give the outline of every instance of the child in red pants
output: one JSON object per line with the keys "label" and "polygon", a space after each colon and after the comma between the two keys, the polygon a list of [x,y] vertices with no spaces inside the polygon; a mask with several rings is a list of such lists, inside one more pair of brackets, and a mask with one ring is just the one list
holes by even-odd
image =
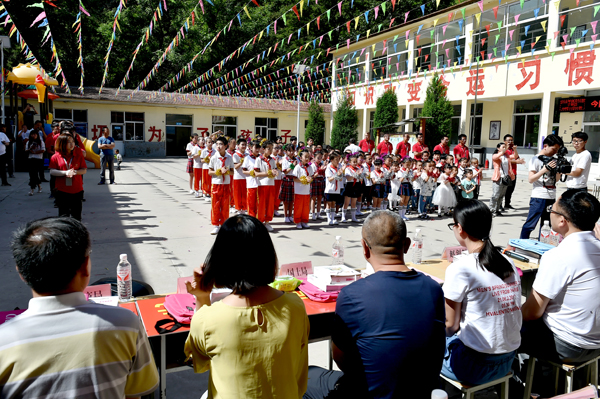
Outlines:
{"label": "child in red pants", "polygon": [[234,196],[234,203],[237,214],[244,214],[247,210],[247,195],[246,176],[244,175],[242,167],[245,155],[247,142],[244,138],[237,139],[237,148],[232,157],[234,162],[233,188]]}
{"label": "child in red pants", "polygon": [[301,163],[295,167],[293,171],[294,181],[294,222],[298,229],[308,228],[309,215],[310,209],[310,184],[312,181],[316,172],[315,166],[309,163],[310,159],[309,152],[305,150],[300,152],[300,159]]}
{"label": "child in red pants", "polygon": [[255,141],[251,143],[251,152],[244,160],[242,167],[244,175],[246,175],[247,199],[247,204],[248,214],[253,217],[257,217],[258,203],[258,191],[259,181],[255,173],[255,163],[258,157],[261,146],[259,141]]}
{"label": "child in red pants", "polygon": [[211,178],[211,195],[212,199],[211,214],[211,222],[215,227],[211,234],[216,235],[222,225],[229,216],[229,209],[230,191],[229,193],[231,175],[233,174],[233,158],[226,152],[227,144],[227,139],[224,137],[220,137],[216,140],[217,148],[217,154],[210,158],[208,165]]}
{"label": "child in red pants", "polygon": [[209,166],[208,166],[210,159],[214,156],[216,152],[212,148],[213,142],[211,138],[207,138],[205,148],[201,151],[201,156],[203,164],[202,177],[202,192],[205,198],[205,201],[209,202],[211,194],[211,179],[209,173]]}
{"label": "child in red pants", "polygon": [[270,141],[266,141],[262,144],[263,154],[256,159],[254,168],[256,177],[259,177],[258,196],[258,209],[257,216],[258,220],[265,224],[265,226],[270,233],[273,229],[269,223],[273,218],[275,194],[274,192],[275,180],[274,180],[278,173],[275,160],[270,157],[273,149],[273,143]]}

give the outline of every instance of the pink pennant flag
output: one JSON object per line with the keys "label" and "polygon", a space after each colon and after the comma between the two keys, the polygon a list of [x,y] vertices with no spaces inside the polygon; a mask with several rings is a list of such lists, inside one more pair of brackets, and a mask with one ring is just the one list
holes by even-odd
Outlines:
{"label": "pink pennant flag", "polygon": [[595,42],[596,41],[596,37],[599,35],[595,34],[593,35],[591,35],[592,40]]}
{"label": "pink pennant flag", "polygon": [[164,8],[166,12],[167,9],[167,5],[166,0],[163,0]]}
{"label": "pink pennant flag", "polygon": [[442,47],[443,49],[445,45],[447,40],[445,38],[443,41]]}
{"label": "pink pennant flag", "polygon": [[488,60],[490,60],[492,56],[492,53],[488,53],[487,56],[488,54]]}
{"label": "pink pennant flag", "polygon": [[288,38],[287,44],[288,43],[289,45],[291,38],[292,34],[290,34]]}
{"label": "pink pennant flag", "polygon": [[338,5],[339,14],[341,17],[342,2],[339,2]]}
{"label": "pink pennant flag", "polygon": [[508,51],[509,47],[510,49],[510,44],[507,44],[505,47],[505,51]]}
{"label": "pink pennant flag", "polygon": [[363,48],[361,52],[359,57],[362,56],[366,48]]}
{"label": "pink pennant flag", "polygon": [[596,29],[596,28],[598,21],[593,21],[590,23],[593,29],[593,33],[595,33]]}
{"label": "pink pennant flag", "polygon": [[515,22],[515,24],[518,24],[518,19],[519,21],[520,14],[518,14],[514,16]]}
{"label": "pink pennant flag", "polygon": [[574,48],[571,48],[570,50],[570,54],[572,54],[574,52]]}
{"label": "pink pennant flag", "polygon": [[555,31],[554,34],[554,39],[556,40],[557,37],[559,33],[559,31]]}
{"label": "pink pennant flag", "polygon": [[405,32],[406,36],[406,40],[410,39],[409,38],[410,30],[409,30]]}
{"label": "pink pennant flag", "polygon": [[448,25],[447,24],[442,27],[443,33],[444,36],[446,32],[446,30]]}
{"label": "pink pennant flag", "polygon": [[45,18],[46,18],[46,14],[47,13],[43,12],[38,15],[30,26],[31,27],[32,27],[38,22]]}
{"label": "pink pennant flag", "polygon": [[347,39],[347,47],[349,50],[350,40],[350,39]]}
{"label": "pink pennant flag", "polygon": [[568,35],[566,34],[562,36],[562,37],[563,40],[566,44],[567,42]]}
{"label": "pink pennant flag", "polygon": [[478,2],[478,6],[479,6],[481,12],[483,12],[483,0],[481,0]]}
{"label": "pink pennant flag", "polygon": [[79,7],[81,11],[89,17],[91,15],[80,5]]}
{"label": "pink pennant flag", "polygon": [[513,36],[514,30],[510,30],[509,33],[510,38],[511,42],[513,40]]}
{"label": "pink pennant flag", "polygon": [[233,18],[230,22],[228,29],[228,33],[230,30],[233,22]]}
{"label": "pink pennant flag", "polygon": [[276,35],[277,33],[277,20],[275,20],[274,25],[274,31]]}
{"label": "pink pennant flag", "polygon": [[408,16],[410,12],[411,11],[405,13],[404,23],[408,22],[407,21]]}
{"label": "pink pennant flag", "polygon": [[375,16],[375,20],[377,19],[379,10],[379,6],[375,6],[377,7],[374,7]]}
{"label": "pink pennant flag", "polygon": [[447,59],[448,57],[449,59],[449,49],[445,49]]}
{"label": "pink pennant flag", "polygon": [[323,36],[323,35],[321,35],[319,39],[319,45],[320,47],[322,42]]}

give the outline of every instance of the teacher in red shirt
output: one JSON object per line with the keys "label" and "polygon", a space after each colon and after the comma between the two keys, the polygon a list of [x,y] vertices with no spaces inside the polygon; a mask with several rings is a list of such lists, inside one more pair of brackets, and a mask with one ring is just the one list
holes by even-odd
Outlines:
{"label": "teacher in red shirt", "polygon": [[70,216],[77,220],[81,220],[83,193],[83,180],[82,176],[87,172],[87,167],[83,153],[79,149],[75,150],[75,141],[71,135],[63,132],[57,139],[54,146],[56,153],[51,157],[49,165],[50,175],[56,177],[55,188],[55,195],[58,208],[59,216]]}
{"label": "teacher in red shirt", "polygon": [[378,145],[377,149],[380,156],[382,158],[386,155],[390,154],[391,155],[393,151],[393,146],[389,141],[390,137],[388,133],[384,134],[384,140]]}
{"label": "teacher in red shirt", "polygon": [[409,142],[409,134],[404,134],[404,140],[398,143],[394,154],[400,156],[402,160],[410,155],[411,146]]}
{"label": "teacher in red shirt", "polygon": [[369,138],[371,136],[367,136],[367,137],[359,142],[359,146],[364,153],[367,154],[371,154],[373,151],[375,147],[375,142]]}
{"label": "teacher in red shirt", "polygon": [[459,141],[458,145],[454,147],[453,151],[454,157],[454,161],[456,165],[459,165],[462,158],[466,158],[468,161],[470,157],[468,147],[466,146],[466,142],[467,136],[464,134],[462,134],[458,136]]}
{"label": "teacher in red shirt", "polygon": [[412,148],[413,155],[415,160],[420,161],[422,160],[422,153],[425,151],[429,151],[429,150],[428,146],[424,143],[423,138],[423,134],[421,133],[417,133],[417,143],[414,144]]}
{"label": "teacher in red shirt", "polygon": [[439,144],[435,146],[433,151],[439,151],[441,155],[442,154],[449,155],[450,153],[449,141],[449,137],[445,135],[445,136],[442,137],[440,144]]}

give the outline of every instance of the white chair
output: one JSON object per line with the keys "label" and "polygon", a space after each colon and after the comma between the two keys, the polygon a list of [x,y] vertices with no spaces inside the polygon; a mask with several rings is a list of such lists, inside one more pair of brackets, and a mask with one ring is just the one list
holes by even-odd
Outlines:
{"label": "white chair", "polygon": [[452,385],[460,390],[462,394],[462,399],[473,399],[475,393],[482,390],[492,386],[500,384],[501,386],[500,399],[508,399],[509,379],[513,376],[512,372],[510,372],[505,376],[500,378],[481,385],[476,385],[472,386],[455,381],[445,376],[441,375],[442,378]]}

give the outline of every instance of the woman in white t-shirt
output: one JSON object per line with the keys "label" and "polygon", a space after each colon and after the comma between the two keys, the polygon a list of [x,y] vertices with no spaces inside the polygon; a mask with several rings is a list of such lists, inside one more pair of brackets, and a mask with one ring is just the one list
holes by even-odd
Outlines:
{"label": "woman in white t-shirt", "polygon": [[491,242],[492,215],[489,209],[483,202],[472,199],[458,203],[454,212],[454,223],[449,225],[459,244],[467,248],[466,252],[454,258],[454,262],[447,268],[443,288],[446,301],[446,323],[447,349],[441,373],[448,378],[468,384],[479,385],[502,377],[510,371],[512,362],[521,341],[520,331],[522,323],[521,306],[521,286],[518,273],[512,261],[503,255]]}

